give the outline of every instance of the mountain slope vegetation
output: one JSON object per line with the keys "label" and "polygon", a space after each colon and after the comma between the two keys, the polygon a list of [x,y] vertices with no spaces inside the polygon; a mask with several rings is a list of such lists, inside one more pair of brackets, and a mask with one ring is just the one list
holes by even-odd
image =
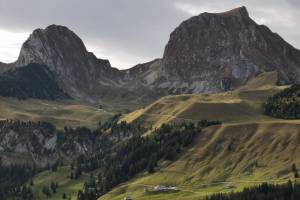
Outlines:
{"label": "mountain slope vegetation", "polygon": [[[170,199],[202,199],[207,195],[222,192],[240,191],[245,187],[260,184],[264,182],[275,183],[283,183],[295,178],[295,173],[292,169],[293,165],[300,166],[300,161],[298,157],[300,150],[299,145],[300,132],[300,120],[286,120],[273,118],[263,114],[263,103],[271,96],[287,88],[275,86],[277,75],[271,71],[261,75],[236,91],[214,94],[188,95],[181,95],[164,97],[147,107],[123,117],[124,120],[143,123],[149,126],[158,127],[164,122],[173,123],[181,121],[197,121],[205,117],[223,121],[222,125],[211,126],[203,130],[194,141],[191,147],[174,162],[160,162],[154,174],[141,173],[133,179],[119,186],[99,199],[121,199],[127,192],[134,199],[155,199],[159,200]],[[153,187],[157,185],[176,186],[179,191],[171,192],[154,192]],[[146,185],[150,192],[146,193],[142,190]]]}
{"label": "mountain slope vegetation", "polygon": [[259,200],[274,199],[278,200],[295,199],[300,199],[300,184],[296,183],[289,182],[288,184],[280,185],[263,184],[255,187],[246,188],[241,192],[233,194],[218,194],[214,195],[211,197],[207,198],[207,200],[242,200],[246,198],[248,200]]}
{"label": "mountain slope vegetation", "polygon": [[268,97],[273,95],[283,90],[285,86],[281,87],[275,86],[277,79],[277,72],[266,72],[253,79],[249,83],[234,91],[210,94],[196,94],[176,95],[163,97],[148,106],[125,115],[121,120],[124,120],[128,122],[133,122],[137,121],[143,123],[147,126],[159,127],[163,123],[169,123],[188,120],[188,121],[211,120],[217,120],[228,123],[235,123],[240,122],[240,123],[252,121],[269,120],[273,121],[274,119],[263,114],[263,109],[262,104],[266,101]]}
{"label": "mountain slope vegetation", "polygon": [[264,105],[264,110],[265,114],[275,117],[279,118],[288,119],[300,119],[300,85],[294,85],[289,88],[288,88],[283,91],[268,98],[267,102]]}
{"label": "mountain slope vegetation", "polygon": [[[150,198],[162,200],[167,199],[200,199],[207,195],[211,195],[220,192],[225,192],[238,191],[246,187],[266,182],[273,183],[283,183],[294,179],[295,174],[292,168],[293,164],[300,165],[300,161],[298,156],[300,152],[299,143],[299,131],[300,125],[298,121],[298,124],[283,123],[257,124],[244,124],[228,125],[224,124],[204,129],[202,133],[195,139],[193,144],[189,150],[181,155],[179,159],[174,162],[168,163],[160,163],[154,174],[141,174],[130,181],[120,185],[99,199],[104,200],[113,200],[123,198],[126,192],[130,194],[132,198],[145,200]],[[180,190],[174,193],[154,192],[144,193],[143,187],[147,186],[151,192],[156,185],[176,186]]]}
{"label": "mountain slope vegetation", "polygon": [[0,75],[0,96],[10,97],[14,97],[20,99],[36,98],[37,99],[47,99],[51,100],[60,99],[66,99],[70,98],[69,95],[64,92],[59,86],[57,82],[53,73],[49,70],[47,66],[38,64],[30,64],[20,68],[13,69],[4,73]]}

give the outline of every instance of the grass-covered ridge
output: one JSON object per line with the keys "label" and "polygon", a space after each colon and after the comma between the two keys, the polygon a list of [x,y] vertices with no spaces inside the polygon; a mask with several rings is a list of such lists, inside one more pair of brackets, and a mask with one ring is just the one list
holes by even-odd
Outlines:
{"label": "grass-covered ridge", "polygon": [[212,94],[190,94],[167,96],[161,98],[148,106],[125,115],[122,119],[128,122],[133,122],[137,121],[149,126],[158,127],[164,123],[169,123],[181,121],[217,120],[227,123],[239,123],[263,121],[274,121],[275,119],[264,115],[262,104],[271,96],[283,90],[283,88],[275,86],[274,85],[278,77],[272,71],[259,76],[254,80],[250,81],[249,84],[237,90],[228,92]]}
{"label": "grass-covered ridge", "polygon": [[35,99],[19,100],[14,98],[10,98],[0,97],[0,119],[4,120],[8,119],[26,121],[44,121],[49,122],[55,125],[58,129],[62,129],[66,126],[70,126],[74,127],[81,126],[85,126],[91,128],[96,128],[99,121],[105,121],[114,115],[116,111],[109,109],[107,111],[105,107],[102,111],[99,111],[97,107],[84,104],[70,100],[58,101],[41,100]]}

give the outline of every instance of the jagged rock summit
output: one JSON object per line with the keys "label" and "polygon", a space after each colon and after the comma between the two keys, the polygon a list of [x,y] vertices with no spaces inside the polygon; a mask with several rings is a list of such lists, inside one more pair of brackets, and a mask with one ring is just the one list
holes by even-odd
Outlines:
{"label": "jagged rock summit", "polygon": [[243,6],[223,13],[204,13],[186,20],[178,27],[173,32],[167,45],[164,52],[162,69],[163,75],[166,79],[162,85],[176,92],[216,92],[233,89],[239,87],[258,74],[265,71],[278,71],[279,75],[279,79],[281,83],[300,83],[300,51],[296,49],[286,42],[277,34],[269,30],[266,26],[256,24],[249,16],[247,9]]}
{"label": "jagged rock summit", "polygon": [[43,64],[49,67],[51,71],[56,74],[63,88],[75,98],[84,98],[94,92],[102,86],[107,85],[115,87],[119,84],[120,78],[120,74],[119,70],[112,68],[108,60],[98,59],[93,53],[88,52],[83,42],[74,32],[63,26],[55,25],[51,25],[44,29],[36,29],[25,42],[22,46],[18,60],[16,62],[16,66],[24,66],[30,63],[36,63]]}
{"label": "jagged rock summit", "polygon": [[194,93],[208,93],[232,90],[243,85],[262,72],[271,71],[277,71],[279,84],[300,83],[300,51],[286,42],[277,34],[273,32],[263,25],[259,25],[251,19],[245,6],[221,13],[202,13],[183,22],[171,33],[170,38],[165,48],[163,58],[139,65],[127,70],[119,70],[111,66],[108,60],[96,58],[94,54],[88,51],[80,38],[73,32],[66,27],[56,25],[52,25],[44,29],[38,29],[34,31],[23,45],[18,60],[10,65],[0,64],[0,72],[12,66],[21,67],[30,63],[36,63],[46,65],[54,73],[61,88],[73,98],[95,103],[100,101],[109,102],[114,101],[147,103],[161,96],[169,94]]}

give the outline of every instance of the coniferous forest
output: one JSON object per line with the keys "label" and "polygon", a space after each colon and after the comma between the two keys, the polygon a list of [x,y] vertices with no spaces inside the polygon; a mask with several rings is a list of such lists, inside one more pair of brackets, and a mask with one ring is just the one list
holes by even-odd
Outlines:
{"label": "coniferous forest", "polygon": [[288,88],[277,94],[268,98],[267,102],[264,105],[264,113],[271,116],[278,118],[289,119],[299,119],[300,117],[300,85],[294,85],[289,88]]}
{"label": "coniferous forest", "polygon": [[[47,169],[54,171],[62,163],[70,163],[71,172],[70,179],[78,179],[84,173],[90,173],[96,169],[100,170],[98,174],[91,175],[90,180],[84,184],[84,188],[78,191],[78,200],[94,200],[107,192],[115,186],[133,177],[137,174],[144,171],[150,173],[154,173],[158,163],[161,160],[174,160],[181,151],[192,143],[195,137],[201,133],[201,129],[211,125],[220,124],[220,121],[209,121],[203,120],[196,124],[183,122],[179,124],[163,124],[160,128],[153,130],[153,134],[145,137],[144,133],[149,130],[142,127],[136,123],[128,124],[125,122],[118,123],[120,115],[116,115],[104,123],[99,123],[97,130],[91,130],[85,127],[79,127],[74,129],[70,127],[65,127],[64,130],[56,130],[55,126],[49,123],[39,122],[26,122],[7,120],[0,122],[0,128],[3,133],[11,131],[17,134],[20,133],[20,137],[31,138],[31,141],[36,141],[32,145],[36,148],[35,152],[41,151],[41,156],[48,156],[54,154],[61,155],[65,154],[63,158],[58,158],[58,160],[43,167],[38,167],[33,164],[31,165],[12,166],[8,167],[0,165],[0,177],[1,181],[0,190],[0,194],[3,200],[10,197],[17,199],[34,199],[29,183],[33,176],[38,172]],[[43,150],[36,137],[37,132],[46,137],[53,137],[57,133],[56,150]],[[70,160],[63,160],[67,155],[67,151],[75,152],[74,146],[79,144],[88,145],[93,147],[88,152],[79,154],[77,157]],[[48,187],[43,189],[46,198],[52,195]],[[52,187],[55,191],[55,182]]]}
{"label": "coniferous forest", "polygon": [[27,66],[10,70],[0,75],[0,95],[7,97],[15,97],[19,99],[37,98],[38,99],[47,99],[51,100],[58,99],[66,99],[70,98],[69,95],[64,92],[59,86],[57,82],[53,73],[49,70],[47,66],[38,64],[29,64]]}
{"label": "coniferous forest", "polygon": [[292,183],[290,180],[287,184],[279,185],[274,185],[265,183],[258,186],[257,186],[246,188],[241,192],[225,194],[216,194],[206,198],[206,200],[296,200],[300,199],[300,184],[298,183]]}
{"label": "coniferous forest", "polygon": [[25,200],[29,200],[33,199],[33,194],[30,187],[25,184],[28,180],[30,180],[37,171],[34,167],[25,165],[17,166],[18,165],[10,166],[3,166],[0,162],[0,199],[2,200],[6,199],[11,196],[15,199]]}

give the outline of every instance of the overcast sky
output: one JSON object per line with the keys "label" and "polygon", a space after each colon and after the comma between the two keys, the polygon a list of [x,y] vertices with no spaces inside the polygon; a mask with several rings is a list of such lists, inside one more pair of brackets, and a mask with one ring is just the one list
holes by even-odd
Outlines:
{"label": "overcast sky", "polygon": [[247,7],[251,17],[259,24],[265,24],[275,32],[279,33],[283,38],[296,47],[300,48],[300,0],[229,0],[85,0],[0,0],[0,61],[7,62],[11,62],[16,60],[20,50],[21,45],[35,28],[44,28],[51,24],[57,24],[67,26],[82,38],[88,49],[96,54],[100,58],[104,58],[109,59],[113,66],[119,68],[128,68],[140,63],[146,62],[158,57],[162,57],[164,48],[168,40],[170,33],[184,20],[194,15],[197,15],[203,12],[220,12],[244,5]]}

